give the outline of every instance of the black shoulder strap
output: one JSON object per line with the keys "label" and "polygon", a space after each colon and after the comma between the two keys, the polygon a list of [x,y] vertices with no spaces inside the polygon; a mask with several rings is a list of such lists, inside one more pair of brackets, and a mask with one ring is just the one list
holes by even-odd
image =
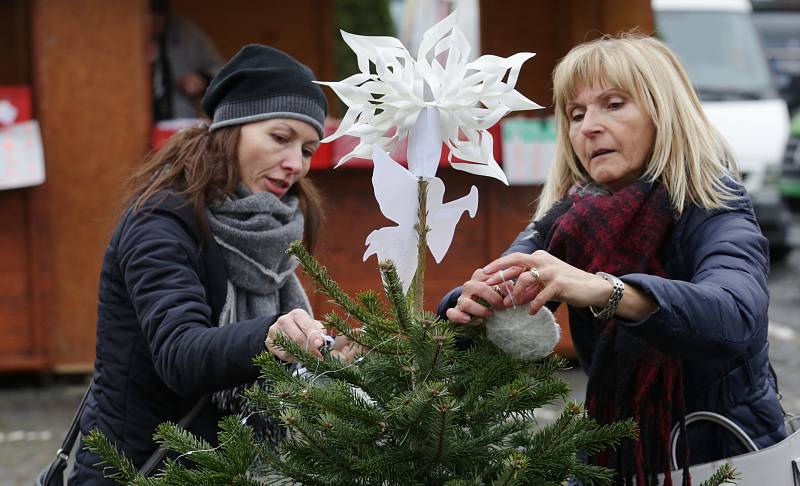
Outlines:
{"label": "black shoulder strap", "polygon": [[57,454],[67,456],[71,451],[80,431],[80,420],[86,405],[86,403],[93,387],[93,379],[89,385],[80,403],[77,411],[64,440]]}
{"label": "black shoulder strap", "polygon": [[69,457],[80,431],[80,419],[83,413],[89,394],[91,393],[93,381],[86,390],[71,424],[65,437],[54,459],[44,472],[44,477],[40,474],[35,484],[45,486],[64,484],[63,477],[68,461]]}
{"label": "black shoulder strap", "polygon": [[[93,381],[87,389],[82,399],[68,431],[54,459],[49,466],[45,475],[38,484],[46,486],[53,484],[63,484],[63,482],[54,482],[58,478],[62,478],[68,462],[69,456],[80,432],[80,419],[84,411],[88,397],[93,387]],[[167,451],[159,448],[152,454],[139,470],[139,473],[146,477],[152,473],[154,469],[166,457]],[[178,426],[185,429],[193,422],[208,401],[209,395],[204,395],[182,419],[178,422]]]}

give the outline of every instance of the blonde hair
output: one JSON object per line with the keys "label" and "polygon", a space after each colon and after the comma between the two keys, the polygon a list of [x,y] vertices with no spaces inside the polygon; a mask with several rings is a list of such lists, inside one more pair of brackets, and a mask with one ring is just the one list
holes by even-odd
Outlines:
{"label": "blonde hair", "polygon": [[645,179],[662,182],[669,193],[672,205],[680,214],[689,202],[706,209],[725,208],[734,196],[724,182],[725,175],[738,180],[738,171],[731,149],[718,131],[709,122],[684,69],[673,52],[662,42],[654,38],[633,34],[624,34],[614,37],[608,36],[576,46],[559,62],[553,74],[555,112],[557,129],[555,158],[541,195],[535,219],[541,217],[555,202],[564,197],[573,184],[588,182],[589,178],[572,148],[569,136],[570,119],[565,107],[584,86],[598,85],[616,88],[629,94],[638,107],[652,118],[656,132],[650,158],[644,174]]}

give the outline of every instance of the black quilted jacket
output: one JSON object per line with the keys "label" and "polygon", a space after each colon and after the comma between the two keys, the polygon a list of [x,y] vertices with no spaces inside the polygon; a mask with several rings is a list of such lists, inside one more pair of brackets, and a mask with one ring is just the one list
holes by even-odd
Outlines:
{"label": "black quilted jacket", "polygon": [[[126,213],[117,226],[105,252],[100,279],[97,324],[97,339],[93,389],[80,423],[82,435],[97,427],[139,468],[156,449],[152,436],[157,425],[165,421],[179,422],[204,394],[255,380],[258,374],[251,360],[263,350],[268,327],[279,316],[269,316],[222,327],[215,326],[225,298],[227,277],[221,253],[213,239],[199,229],[190,206],[180,197],[163,194],[142,211]],[[103,477],[97,465],[99,457],[84,450],[82,443],[69,484],[89,485],[116,484]],[[210,402],[188,428],[212,443],[216,443],[217,422],[221,418]]]}

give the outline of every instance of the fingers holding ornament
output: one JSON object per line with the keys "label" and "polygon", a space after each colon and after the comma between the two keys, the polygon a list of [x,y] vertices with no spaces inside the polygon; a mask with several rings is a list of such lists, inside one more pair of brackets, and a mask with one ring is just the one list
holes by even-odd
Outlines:
{"label": "fingers holding ornament", "polygon": [[502,292],[498,285],[490,286],[485,281],[488,277],[479,269],[473,275],[471,279],[463,284],[461,294],[457,301],[455,306],[446,312],[447,317],[453,322],[464,324],[470,323],[476,319],[485,318],[492,314],[493,309],[505,308],[503,301],[505,296]]}
{"label": "fingers holding ornament", "polygon": [[462,288],[462,292],[454,306],[446,311],[446,316],[451,322],[470,325],[480,325],[484,323],[484,319],[491,316],[495,309],[503,309],[506,307],[503,303],[505,294],[499,285],[489,286],[482,282],[467,281]]}
{"label": "fingers holding ornament", "polygon": [[469,297],[462,294],[457,301],[455,306],[447,312],[448,318],[453,322],[470,325],[477,325],[482,324],[484,319],[492,314],[492,309],[486,305],[485,301],[481,302],[475,297]]}
{"label": "fingers holding ornament", "polygon": [[514,286],[511,298],[505,301],[511,300],[521,305],[531,302],[539,295],[546,286],[540,270],[535,267],[529,267],[520,273]]}
{"label": "fingers holding ornament", "polygon": [[458,301],[452,308],[447,309],[445,315],[451,322],[461,324],[468,324],[470,321],[472,316],[471,316],[462,309]]}
{"label": "fingers holding ornament", "polygon": [[571,287],[568,283],[576,279],[572,277],[573,267],[544,251],[540,250],[531,254],[517,253],[509,254],[494,261],[484,267],[484,273],[494,272],[486,282],[491,285],[514,276],[516,281],[511,295],[506,297],[504,304],[529,305],[532,314],[538,311],[548,300],[561,300],[566,287]]}

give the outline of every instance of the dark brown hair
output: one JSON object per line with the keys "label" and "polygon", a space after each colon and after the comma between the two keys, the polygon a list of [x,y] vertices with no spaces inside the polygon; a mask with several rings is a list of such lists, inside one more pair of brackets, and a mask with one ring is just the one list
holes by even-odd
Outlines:
{"label": "dark brown hair", "polygon": [[[129,179],[128,205],[135,211],[141,210],[152,197],[163,191],[171,191],[184,197],[192,207],[199,225],[204,231],[208,231],[205,211],[210,202],[232,193],[240,182],[240,176],[238,160],[239,125],[220,128],[210,133],[206,125],[184,129],[172,136],[163,148],[150,154]],[[310,179],[303,177],[289,190],[298,195],[300,208],[305,218],[304,245],[312,252],[317,242],[318,230],[322,223],[322,204],[319,192]]]}

